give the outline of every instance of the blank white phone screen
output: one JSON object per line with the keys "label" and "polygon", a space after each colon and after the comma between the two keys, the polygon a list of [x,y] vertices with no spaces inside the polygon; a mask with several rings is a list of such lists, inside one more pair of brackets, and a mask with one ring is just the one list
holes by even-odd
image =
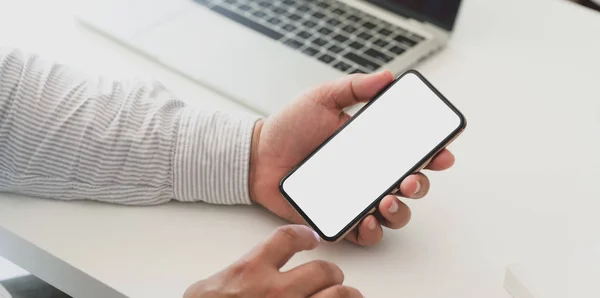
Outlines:
{"label": "blank white phone screen", "polygon": [[402,77],[355,119],[304,163],[283,182],[282,189],[326,237],[333,237],[337,235],[362,212],[399,179],[409,172],[414,166],[460,126],[462,119],[450,108],[414,73],[409,72]]}

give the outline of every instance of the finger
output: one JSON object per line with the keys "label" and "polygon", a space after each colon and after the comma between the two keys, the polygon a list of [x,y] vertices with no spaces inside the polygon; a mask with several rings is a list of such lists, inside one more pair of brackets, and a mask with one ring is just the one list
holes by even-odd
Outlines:
{"label": "finger", "polygon": [[368,215],[354,230],[348,234],[347,239],[359,245],[364,246],[371,246],[377,244],[382,239],[383,235],[383,230],[381,226],[376,217],[372,215]]}
{"label": "finger", "polygon": [[284,283],[288,283],[290,285],[289,289],[303,297],[307,297],[324,289],[343,283],[344,279],[344,275],[341,269],[333,263],[319,260],[304,264],[289,271],[283,274]]}
{"label": "finger", "polygon": [[402,181],[399,188],[399,191],[394,194],[409,198],[415,199],[419,199],[425,196],[428,193],[430,186],[429,178],[420,172],[409,176]]}
{"label": "finger", "polygon": [[258,258],[274,266],[278,269],[285,265],[293,255],[300,251],[313,249],[317,247],[320,241],[319,237],[313,230],[308,227],[300,225],[287,225],[277,229],[272,236],[256,248],[251,254],[251,258]]}
{"label": "finger", "polygon": [[354,288],[346,286],[339,285],[332,287],[328,288],[310,297],[313,298],[360,298],[364,297],[361,292]]}
{"label": "finger", "polygon": [[374,74],[354,74],[324,85],[319,88],[320,92],[316,93],[321,95],[316,100],[329,109],[340,112],[344,109],[360,102],[364,102],[371,99],[383,88],[393,82],[394,78],[393,74],[389,71],[382,71]]}
{"label": "finger", "polygon": [[399,229],[407,225],[410,220],[411,216],[411,212],[408,206],[393,195],[388,195],[383,199],[379,205],[379,212],[383,220],[380,220],[381,224],[389,228],[394,229]]}
{"label": "finger", "polygon": [[438,153],[426,167],[426,169],[437,171],[445,170],[453,166],[455,159],[454,155],[448,150],[444,149]]}

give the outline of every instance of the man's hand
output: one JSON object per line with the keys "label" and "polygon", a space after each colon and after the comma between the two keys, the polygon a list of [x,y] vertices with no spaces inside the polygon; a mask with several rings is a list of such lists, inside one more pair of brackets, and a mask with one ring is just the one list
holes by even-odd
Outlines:
{"label": "man's hand", "polygon": [[285,265],[294,254],[301,251],[314,249],[319,243],[318,237],[310,228],[303,226],[285,226],[280,228],[265,242],[257,247],[239,261],[222,271],[205,280],[198,282],[187,289],[184,298],[227,298],[231,297],[246,298],[292,297],[297,298],[359,298],[364,297],[358,290],[342,285],[344,278],[342,271],[334,264],[323,261],[313,261],[302,265],[285,272],[280,272],[280,268]]}
{"label": "man's hand", "polygon": [[[280,112],[267,118],[266,121],[257,123],[252,144],[250,180],[250,193],[252,199],[277,215],[293,223],[304,223],[303,219],[285,200],[279,192],[278,185],[283,176],[306,157],[351,117],[342,110],[357,103],[369,101],[383,88],[392,82],[394,78],[392,73],[386,71],[369,75],[355,74],[333,82],[327,83],[306,94]],[[410,209],[394,195],[417,199],[426,195],[430,186],[428,178],[421,172],[408,177],[401,183],[399,193],[386,196],[378,206],[379,219],[372,215],[367,216],[347,237],[348,240],[361,245],[374,245],[382,239],[383,233],[382,226],[397,229],[404,227],[410,219]],[[452,166],[455,158],[449,151],[443,150],[426,167],[430,170],[443,170]]]}

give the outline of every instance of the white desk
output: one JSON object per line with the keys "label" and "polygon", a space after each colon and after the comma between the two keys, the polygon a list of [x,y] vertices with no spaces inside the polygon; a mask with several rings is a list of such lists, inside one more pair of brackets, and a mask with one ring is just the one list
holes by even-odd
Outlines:
{"label": "white desk", "polygon": [[[568,251],[576,241],[572,239],[599,207],[600,191],[596,184],[600,177],[600,38],[600,15],[561,0],[510,0],[498,1],[466,0],[454,37],[448,48],[419,68],[442,92],[463,110],[469,121],[469,128],[453,147],[457,157],[456,166],[449,173],[431,174],[433,188],[428,199],[410,203],[414,211],[412,223],[402,231],[387,232],[383,243],[375,248],[364,249],[342,244],[299,255],[292,264],[320,257],[336,262],[346,271],[347,283],[360,288],[367,297],[469,297],[507,298],[502,286],[505,265],[551,250]],[[170,204],[158,207],[136,208],[81,202],[72,203],[51,201],[1,194],[0,199],[0,253],[63,290],[79,297],[119,296],[117,292],[133,297],[177,297],[191,283],[227,265],[282,223],[258,208],[209,206],[202,204]],[[167,71],[104,39],[76,26],[66,12],[55,8],[67,0],[0,0],[0,41],[53,56],[86,70],[126,76],[140,72],[161,80],[177,94],[193,102],[230,111],[242,111],[241,107]],[[102,289],[93,279],[99,280],[115,290]]]}

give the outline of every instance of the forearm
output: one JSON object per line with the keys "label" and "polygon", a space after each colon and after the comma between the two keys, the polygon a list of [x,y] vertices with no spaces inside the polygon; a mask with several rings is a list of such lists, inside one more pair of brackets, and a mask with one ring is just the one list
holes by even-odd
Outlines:
{"label": "forearm", "polygon": [[139,81],[120,82],[86,76],[64,66],[43,61],[16,51],[0,50],[0,190],[37,196],[69,200],[78,199],[89,199],[122,204],[158,204],[174,199],[182,201],[204,201],[214,203],[249,203],[248,176],[250,145],[255,118],[250,117],[242,118],[190,108],[156,83]]}

